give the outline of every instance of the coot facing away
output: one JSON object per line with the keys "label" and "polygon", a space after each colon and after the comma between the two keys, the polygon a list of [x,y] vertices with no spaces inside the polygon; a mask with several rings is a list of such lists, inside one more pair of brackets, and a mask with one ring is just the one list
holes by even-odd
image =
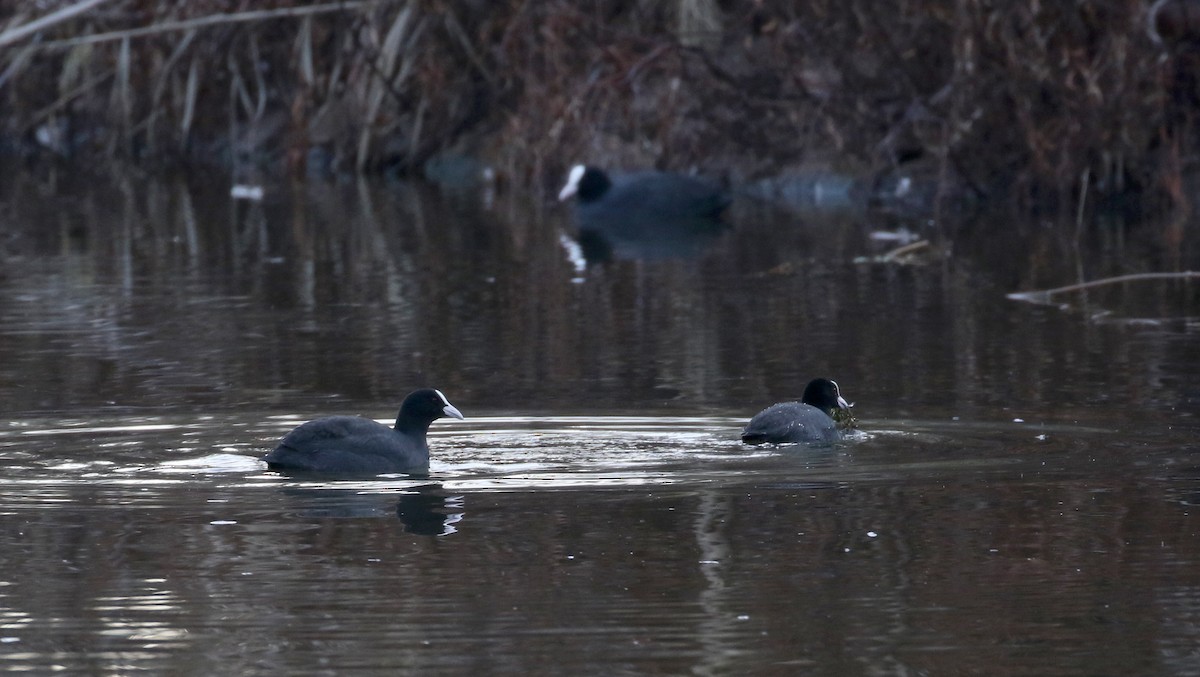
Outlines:
{"label": "coot facing away", "polygon": [[435,419],[445,416],[461,419],[465,418],[438,389],[419,389],[406,396],[399,410],[394,426],[390,428],[370,419],[356,416],[334,416],[315,419],[299,426],[283,437],[278,446],[263,458],[271,469],[286,472],[367,475],[385,473],[405,473],[420,474],[428,472],[429,450],[426,437],[429,426]]}
{"label": "coot facing away", "polygon": [[847,409],[851,406],[842,397],[837,383],[829,379],[819,378],[811,381],[806,386],[801,402],[789,402],[776,404],[756,414],[745,427],[741,435],[742,441],[749,444],[774,443],[833,442],[841,438],[841,434],[832,416],[834,409]]}

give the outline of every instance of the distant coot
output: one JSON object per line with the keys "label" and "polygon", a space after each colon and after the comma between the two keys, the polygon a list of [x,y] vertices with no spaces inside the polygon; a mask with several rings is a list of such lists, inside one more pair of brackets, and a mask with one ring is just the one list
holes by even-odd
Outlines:
{"label": "distant coot", "polygon": [[808,382],[800,402],[790,402],[776,404],[756,414],[742,431],[741,440],[749,444],[772,443],[832,442],[841,438],[837,423],[832,419],[834,409],[847,409],[851,406],[842,398],[838,385],[832,380],[821,378]]}
{"label": "distant coot", "polygon": [[393,427],[389,428],[370,419],[356,416],[335,416],[316,419],[300,425],[285,436],[276,448],[263,458],[271,469],[286,472],[334,474],[427,473],[429,461],[429,450],[426,437],[429,426],[435,420],[444,416],[465,419],[438,389],[418,389],[404,399]]}
{"label": "distant coot", "polygon": [[581,219],[607,222],[620,218],[639,220],[655,218],[672,220],[717,217],[730,203],[730,197],[720,186],[707,180],[675,173],[648,171],[609,175],[597,168],[578,164],[570,170],[566,184],[559,193],[560,202],[575,196]]}

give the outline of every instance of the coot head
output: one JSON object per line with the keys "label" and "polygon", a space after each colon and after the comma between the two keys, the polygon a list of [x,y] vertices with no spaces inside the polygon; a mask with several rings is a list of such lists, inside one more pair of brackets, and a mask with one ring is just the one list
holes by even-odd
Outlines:
{"label": "coot head", "polygon": [[806,404],[813,406],[832,416],[832,412],[836,409],[847,409],[851,407],[840,394],[840,390],[836,382],[825,378],[817,378],[808,383],[803,393],[801,401]]}
{"label": "coot head", "polygon": [[564,201],[574,196],[581,203],[595,202],[603,197],[612,186],[612,181],[605,172],[597,168],[580,164],[573,167],[569,172],[567,181],[559,194],[559,200]]}
{"label": "coot head", "polygon": [[459,410],[449,403],[445,396],[439,389],[425,388],[416,390],[407,395],[400,407],[395,426],[396,430],[402,430],[415,428],[426,429],[432,421],[442,417],[453,417],[461,420],[465,418]]}

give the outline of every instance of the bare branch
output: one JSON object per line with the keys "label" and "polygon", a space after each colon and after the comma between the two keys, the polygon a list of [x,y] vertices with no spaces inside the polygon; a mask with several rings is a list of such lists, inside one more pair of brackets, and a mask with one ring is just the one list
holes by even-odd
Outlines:
{"label": "bare branch", "polygon": [[[348,1],[301,7],[219,14],[181,21],[169,21],[132,29],[90,35],[42,43],[38,48],[43,50],[68,48],[78,45],[106,42],[176,31],[180,31],[225,24],[253,22],[281,18],[309,16],[318,14],[359,9],[373,4],[373,0],[353,0]],[[0,35],[0,47],[4,44],[3,40],[8,34]],[[94,4],[108,0],[88,0]]]}
{"label": "bare branch", "polygon": [[12,29],[7,30],[0,34],[0,47],[13,43],[46,28],[70,19],[110,0],[83,0],[82,2],[66,7],[43,17]]}
{"label": "bare branch", "polygon": [[1062,293],[1082,290],[1112,284],[1137,281],[1158,280],[1175,280],[1200,279],[1200,272],[1194,271],[1187,271],[1174,273],[1140,273],[1106,278],[1044,290],[1010,293],[1005,296],[1011,300],[1023,301],[1038,304],[1049,304],[1051,296]]}

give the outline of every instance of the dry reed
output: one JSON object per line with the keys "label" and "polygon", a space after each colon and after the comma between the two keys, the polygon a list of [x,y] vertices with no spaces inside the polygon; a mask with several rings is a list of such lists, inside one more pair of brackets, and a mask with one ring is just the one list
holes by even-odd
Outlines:
{"label": "dry reed", "polygon": [[884,12],[866,0],[742,0],[475,2],[385,0],[304,4],[297,2],[94,0],[38,4],[44,15],[12,0],[0,3],[0,135],[12,149],[165,161],[249,162],[302,169],[307,162],[334,171],[418,171],[429,158],[448,149],[484,158],[517,183],[545,187],[581,157],[606,163],[696,168],[745,180],[832,157],[852,158],[861,172],[883,174],[904,166],[981,195],[1010,196],[1027,205],[1084,211],[1093,202],[1131,195],[1184,199],[1177,187],[1195,146],[1195,54],[1186,39],[1146,30],[1155,20],[1140,0],[1070,3],[901,0]]}

